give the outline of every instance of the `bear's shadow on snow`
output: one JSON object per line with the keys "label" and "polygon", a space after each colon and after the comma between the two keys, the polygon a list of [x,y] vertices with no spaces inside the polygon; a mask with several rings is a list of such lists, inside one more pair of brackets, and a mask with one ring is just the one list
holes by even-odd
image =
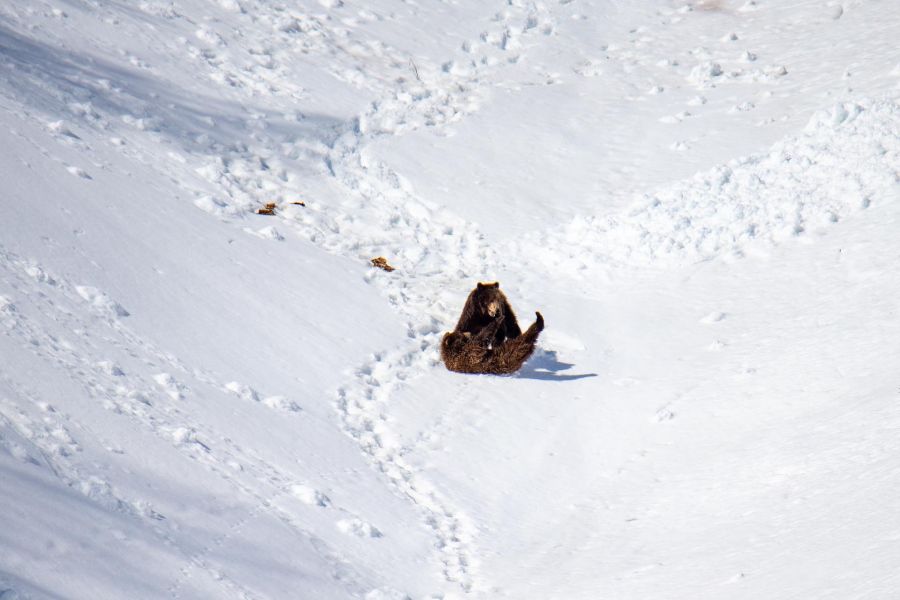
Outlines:
{"label": "bear's shadow on snow", "polygon": [[596,377],[598,373],[570,374],[560,374],[561,371],[565,371],[572,368],[575,364],[563,362],[558,359],[556,351],[541,350],[537,350],[531,358],[515,376],[519,378],[558,381],[568,381],[592,377]]}

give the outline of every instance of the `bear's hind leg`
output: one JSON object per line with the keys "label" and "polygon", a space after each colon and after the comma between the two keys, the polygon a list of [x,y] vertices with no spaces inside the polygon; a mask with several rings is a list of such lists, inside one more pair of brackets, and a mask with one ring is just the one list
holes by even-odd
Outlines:
{"label": "bear's hind leg", "polygon": [[498,374],[509,374],[518,371],[527,359],[533,354],[538,336],[545,326],[542,315],[538,312],[536,321],[521,335],[514,339],[508,340],[493,350],[490,357],[490,371]]}

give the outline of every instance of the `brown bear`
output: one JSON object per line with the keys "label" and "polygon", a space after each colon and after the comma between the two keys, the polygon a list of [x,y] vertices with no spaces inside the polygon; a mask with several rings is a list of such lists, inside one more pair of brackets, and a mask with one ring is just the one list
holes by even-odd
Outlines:
{"label": "brown bear", "polygon": [[495,336],[506,327],[506,317],[500,315],[477,333],[463,332],[448,332],[443,336],[441,344],[441,357],[448,370],[463,373],[496,374],[510,374],[516,372],[533,353],[538,336],[544,327],[543,316],[536,311],[536,321],[523,334],[511,339],[507,339],[499,344],[494,343]]}
{"label": "brown bear", "polygon": [[476,288],[469,294],[454,332],[460,334],[468,333],[474,336],[487,326],[495,322],[498,317],[502,317],[501,323],[496,327],[493,337],[489,342],[490,345],[500,345],[504,340],[516,338],[522,333],[513,311],[506,297],[499,288],[499,282],[489,283],[478,282]]}

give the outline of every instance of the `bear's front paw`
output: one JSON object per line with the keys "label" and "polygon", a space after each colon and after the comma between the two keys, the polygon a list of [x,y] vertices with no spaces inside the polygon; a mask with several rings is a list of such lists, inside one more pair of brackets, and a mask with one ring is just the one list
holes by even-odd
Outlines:
{"label": "bear's front paw", "polygon": [[541,332],[544,328],[544,320],[540,312],[536,312],[536,320],[537,330]]}

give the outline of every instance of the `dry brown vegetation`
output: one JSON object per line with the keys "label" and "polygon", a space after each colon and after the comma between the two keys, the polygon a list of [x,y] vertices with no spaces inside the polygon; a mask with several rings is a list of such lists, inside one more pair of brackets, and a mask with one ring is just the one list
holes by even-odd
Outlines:
{"label": "dry brown vegetation", "polygon": [[396,269],[390,265],[384,257],[377,257],[370,260],[373,266],[384,270],[388,272],[392,272]]}
{"label": "dry brown vegetation", "polygon": [[256,213],[262,215],[274,215],[276,208],[276,203],[270,202],[271,203],[266,203],[264,207],[257,209]]}

